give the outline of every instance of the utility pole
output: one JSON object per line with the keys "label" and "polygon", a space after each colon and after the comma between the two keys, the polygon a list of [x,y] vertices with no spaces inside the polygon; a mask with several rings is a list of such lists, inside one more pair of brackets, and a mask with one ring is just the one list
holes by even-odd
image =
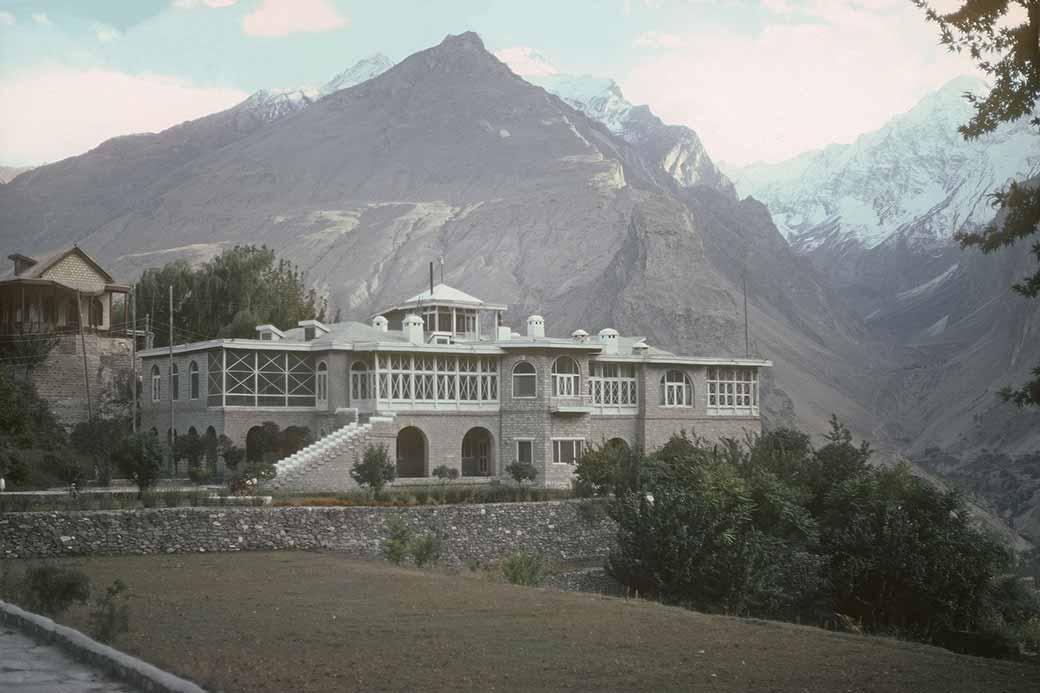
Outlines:
{"label": "utility pole", "polygon": [[[93,418],[92,413],[92,404],[90,392],[90,382],[87,361],[84,332],[83,329],[83,321],[81,294],[77,289],[77,311],[79,319],[79,334],[81,342],[82,357],[83,363],[86,398],[88,413],[88,422],[92,422]],[[88,308],[88,316],[89,314],[89,306]]]}
{"label": "utility pole", "polygon": [[174,446],[176,437],[174,405],[173,373],[173,287],[171,283],[169,287],[168,298],[169,319],[168,324],[168,351],[169,355],[168,372],[168,393],[170,405],[170,433],[169,437],[170,451],[170,462],[171,478],[175,475],[175,457]]}
{"label": "utility pole", "polygon": [[750,349],[749,326],[748,310],[747,287],[747,277],[746,272],[743,279],[744,307],[745,339],[745,351],[746,357],[750,358]]}
{"label": "utility pole", "polygon": [[132,375],[132,432],[137,434],[138,401],[137,403],[138,377],[136,369],[136,340],[137,336],[136,321],[136,310],[135,287],[132,283],[130,287],[131,315],[131,341]]}

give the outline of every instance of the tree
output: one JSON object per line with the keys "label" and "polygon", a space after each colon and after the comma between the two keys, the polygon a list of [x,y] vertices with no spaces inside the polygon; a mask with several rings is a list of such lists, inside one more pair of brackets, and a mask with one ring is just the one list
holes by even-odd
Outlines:
{"label": "tree", "polygon": [[149,433],[133,433],[120,441],[113,454],[113,459],[122,474],[133,481],[139,490],[139,496],[157,483],[162,469],[163,453],[158,437]]}
{"label": "tree", "polygon": [[[965,139],[973,140],[993,131],[1002,124],[1030,116],[1032,125],[1040,127],[1040,115],[1034,112],[1040,93],[1040,0],[965,0],[955,12],[940,13],[929,0],[911,0],[925,11],[927,19],[938,25],[942,43],[955,52],[967,52],[981,70],[992,79],[993,85],[987,96],[965,95],[976,111],[970,121],[959,128]],[[976,233],[960,232],[956,236],[962,247],[977,247],[984,253],[991,253],[1025,240],[1037,232],[1040,221],[1040,185],[1035,181],[1018,181],[992,194],[993,206],[1003,209],[1003,216]],[[1028,405],[1040,406],[1040,365],[1033,369],[1033,379],[1018,387],[1007,386],[1000,392],[1003,397],[1020,407]],[[1040,268],[1013,286],[1013,290],[1029,298],[1040,297]],[[1028,250],[1040,263],[1040,241]],[[1021,12],[1023,21],[1015,19]]]}
{"label": "tree", "polygon": [[533,464],[524,462],[515,461],[506,466],[505,470],[513,479],[517,483],[518,487],[522,487],[526,481],[534,481],[537,476],[537,469]]}
{"label": "tree", "polygon": [[379,494],[386,484],[396,479],[396,465],[391,461],[388,449],[385,445],[377,445],[368,444],[365,449],[362,458],[356,461],[351,470],[351,476],[360,486],[371,488],[375,494]]}
{"label": "tree", "polygon": [[459,469],[445,465],[441,465],[432,470],[432,475],[440,480],[441,494],[441,501],[444,502],[447,495],[447,487],[449,483],[457,479],[460,475]]}
{"label": "tree", "polygon": [[70,435],[70,442],[77,451],[91,460],[97,472],[97,482],[103,486],[109,486],[111,481],[112,455],[119,443],[129,432],[129,422],[124,419],[95,419],[88,422],[81,422],[75,425]]}

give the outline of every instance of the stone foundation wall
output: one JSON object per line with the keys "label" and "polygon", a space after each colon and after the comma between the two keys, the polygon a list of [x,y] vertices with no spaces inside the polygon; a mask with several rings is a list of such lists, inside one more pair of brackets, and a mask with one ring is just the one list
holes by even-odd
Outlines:
{"label": "stone foundation wall", "polygon": [[392,521],[399,517],[417,533],[434,532],[443,538],[442,562],[458,565],[472,560],[488,562],[521,550],[534,551],[553,561],[596,560],[605,558],[614,544],[616,528],[609,519],[586,520],[577,501],[451,505],[404,508],[350,507],[177,508],[165,509],[13,513],[0,515],[0,558],[44,558],[85,555],[184,553],[260,550],[315,549],[340,551],[357,558],[379,558]]}

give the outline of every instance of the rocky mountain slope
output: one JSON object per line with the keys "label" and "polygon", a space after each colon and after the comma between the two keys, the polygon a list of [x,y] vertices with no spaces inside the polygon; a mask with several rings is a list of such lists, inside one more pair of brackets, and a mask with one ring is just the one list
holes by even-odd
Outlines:
{"label": "rocky mountain slope", "polygon": [[18,175],[32,169],[34,167],[28,166],[21,167],[9,166],[0,166],[0,184],[4,184],[9,182]]}
{"label": "rocky mountain slope", "polygon": [[[425,286],[427,261],[444,255],[447,282],[488,300],[516,305],[509,317],[515,323],[537,308],[557,333],[611,326],[686,354],[743,354],[742,283],[747,274],[754,351],[777,362],[765,401],[769,418],[822,430],[833,411],[864,433],[872,428],[870,365],[884,357],[864,344],[862,328],[831,296],[808,263],[792,254],[761,203],[737,200],[721,179],[699,181],[637,144],[514,74],[486,50],[475,34],[462,34],[412,56],[373,79],[331,94],[268,123],[240,107],[154,135],[118,138],[82,156],[42,168],[0,190],[0,233],[25,253],[77,241],[123,273],[179,257],[204,257],[231,243],[267,243],[294,260],[345,315],[364,315]],[[700,147],[691,130],[678,133]]]}

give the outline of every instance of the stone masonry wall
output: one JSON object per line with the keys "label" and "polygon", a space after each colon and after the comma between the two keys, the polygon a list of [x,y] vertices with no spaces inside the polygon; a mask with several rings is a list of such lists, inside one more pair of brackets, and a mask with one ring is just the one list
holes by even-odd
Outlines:
{"label": "stone masonry wall", "polygon": [[0,515],[0,559],[98,555],[215,552],[258,550],[334,550],[362,559],[379,558],[392,521],[399,517],[417,533],[434,532],[443,538],[442,561],[457,565],[471,560],[488,562],[521,550],[537,552],[552,561],[583,561],[604,559],[614,544],[616,528],[609,519],[588,520],[580,513],[577,501],[453,505],[404,508],[348,507],[271,507],[224,509],[207,508],[11,513]]}

